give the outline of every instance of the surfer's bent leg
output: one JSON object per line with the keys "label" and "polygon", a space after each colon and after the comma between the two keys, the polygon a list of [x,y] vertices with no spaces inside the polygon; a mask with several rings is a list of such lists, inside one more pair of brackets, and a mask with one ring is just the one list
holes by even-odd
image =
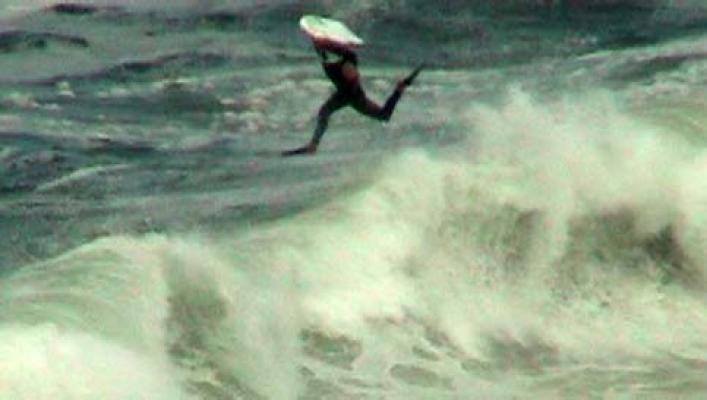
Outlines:
{"label": "surfer's bent leg", "polygon": [[365,93],[362,91],[356,96],[352,102],[352,106],[359,112],[372,118],[382,121],[389,121],[396,106],[403,92],[403,87],[398,86],[388,98],[382,107],[373,101],[366,97]]}
{"label": "surfer's bent leg", "polygon": [[382,121],[388,121],[391,117],[398,102],[404,91],[408,86],[412,85],[415,79],[425,65],[420,65],[415,69],[405,78],[398,82],[394,91],[387,99],[382,107],[366,97],[365,93],[360,88],[354,95],[352,101],[352,106],[358,111],[363,114]]}

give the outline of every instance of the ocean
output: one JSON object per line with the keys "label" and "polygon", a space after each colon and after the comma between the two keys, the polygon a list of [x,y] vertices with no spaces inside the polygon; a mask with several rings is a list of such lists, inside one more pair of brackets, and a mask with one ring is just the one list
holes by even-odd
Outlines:
{"label": "ocean", "polygon": [[[697,0],[458,1],[394,0],[269,0],[86,1],[2,0],[0,14],[0,400],[472,399],[705,399],[707,393],[707,5]],[[279,152],[305,144],[314,130],[318,108],[333,90],[308,40],[299,31],[297,21],[304,14],[320,14],[343,20],[368,43],[359,52],[361,79],[370,97],[383,102],[398,80],[423,61],[427,67],[404,94],[390,122],[383,124],[346,109],[334,114],[316,156],[281,158]]]}

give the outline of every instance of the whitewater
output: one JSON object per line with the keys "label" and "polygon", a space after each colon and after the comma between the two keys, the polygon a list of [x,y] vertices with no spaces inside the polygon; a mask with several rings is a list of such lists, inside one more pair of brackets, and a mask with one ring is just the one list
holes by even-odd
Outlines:
{"label": "whitewater", "polygon": [[[0,10],[0,400],[147,399],[703,399],[707,394],[707,11],[701,1],[579,1],[549,8],[533,1],[482,2],[372,1],[82,1],[74,2],[6,0]],[[304,144],[311,136],[318,108],[332,90],[307,39],[296,30],[299,16],[314,13],[342,19],[367,41],[359,56],[363,84],[370,96],[382,102],[397,80],[422,60],[428,65],[401,100],[390,123],[381,124],[345,109],[334,115],[316,156],[281,158],[280,151]]]}

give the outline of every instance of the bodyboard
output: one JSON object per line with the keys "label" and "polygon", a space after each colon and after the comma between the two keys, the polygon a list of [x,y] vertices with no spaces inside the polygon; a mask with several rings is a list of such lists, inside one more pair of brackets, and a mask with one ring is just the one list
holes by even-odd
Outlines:
{"label": "bodyboard", "polygon": [[300,27],[304,33],[317,43],[326,45],[327,44],[349,47],[362,46],[365,42],[341,22],[336,20],[312,15],[305,15],[299,21]]}

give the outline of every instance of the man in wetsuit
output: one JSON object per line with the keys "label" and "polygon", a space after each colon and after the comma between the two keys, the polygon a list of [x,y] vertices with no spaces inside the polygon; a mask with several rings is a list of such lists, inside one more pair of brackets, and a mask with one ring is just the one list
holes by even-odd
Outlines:
{"label": "man in wetsuit", "polygon": [[[358,60],[354,51],[344,46],[327,45],[326,48],[315,43],[315,48],[322,60],[323,69],[336,88],[335,92],[321,107],[318,114],[317,125],[312,138],[308,144],[299,148],[283,152],[282,155],[286,156],[315,153],[328,124],[329,117],[336,111],[346,106],[350,106],[362,114],[381,121],[389,121],[397,103],[406,87],[412,84],[415,78],[422,68],[422,66],[417,67],[410,75],[398,82],[395,89],[382,106],[367,98],[365,93],[360,85],[358,69],[357,70]],[[338,60],[330,61],[328,51],[340,57]]]}

